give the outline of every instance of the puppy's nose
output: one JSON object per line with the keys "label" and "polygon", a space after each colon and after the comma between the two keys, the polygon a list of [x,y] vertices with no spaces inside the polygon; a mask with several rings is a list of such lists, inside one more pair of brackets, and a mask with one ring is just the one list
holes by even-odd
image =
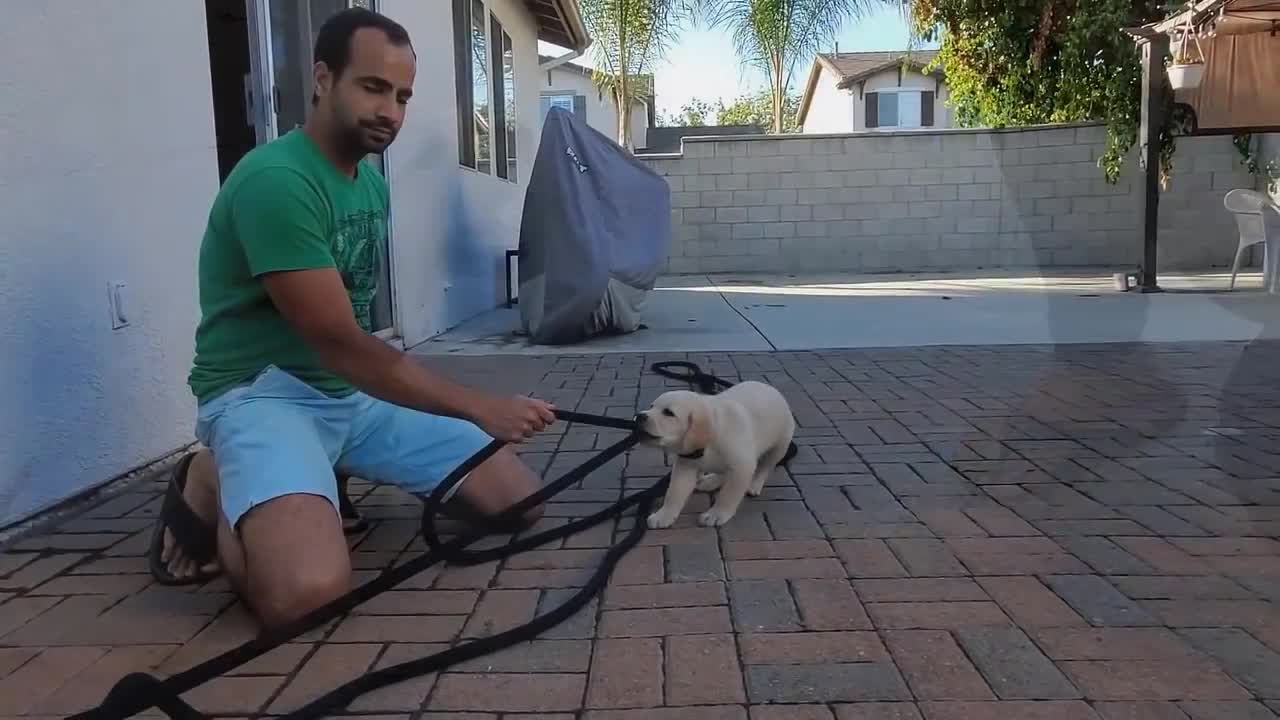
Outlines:
{"label": "puppy's nose", "polygon": [[633,422],[638,426],[643,426],[647,420],[647,416],[645,412],[640,412],[634,417]]}

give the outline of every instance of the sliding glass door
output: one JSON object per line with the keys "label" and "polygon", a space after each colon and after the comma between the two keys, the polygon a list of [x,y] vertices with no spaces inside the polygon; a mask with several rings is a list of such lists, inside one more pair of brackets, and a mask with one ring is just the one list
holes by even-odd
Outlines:
{"label": "sliding glass door", "polygon": [[[303,124],[310,106],[313,75],[313,48],[320,27],[329,16],[353,5],[376,10],[373,0],[246,0],[253,53],[251,86],[253,95],[252,110],[258,143],[268,142]],[[372,329],[383,337],[394,337],[394,292],[390,258],[390,237],[381,248],[380,282],[371,310]],[[386,176],[386,157],[371,154],[368,160]]]}

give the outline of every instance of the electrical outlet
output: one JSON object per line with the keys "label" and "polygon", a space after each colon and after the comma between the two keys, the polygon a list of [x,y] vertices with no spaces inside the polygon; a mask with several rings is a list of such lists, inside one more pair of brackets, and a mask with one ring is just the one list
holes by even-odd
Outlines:
{"label": "electrical outlet", "polygon": [[129,326],[130,322],[127,311],[126,296],[127,285],[122,283],[108,283],[108,304],[113,330],[118,330]]}

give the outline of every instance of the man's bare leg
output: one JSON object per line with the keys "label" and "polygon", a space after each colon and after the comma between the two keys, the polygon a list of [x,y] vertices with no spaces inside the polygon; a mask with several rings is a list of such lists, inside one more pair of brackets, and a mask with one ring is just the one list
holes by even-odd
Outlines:
{"label": "man's bare leg", "polygon": [[[537,491],[541,486],[541,479],[513,451],[510,446],[505,446],[472,471],[451,502],[460,499],[472,509],[486,516],[497,515]],[[543,516],[544,506],[538,505],[526,512],[523,518],[523,526],[527,527],[536,523]]]}

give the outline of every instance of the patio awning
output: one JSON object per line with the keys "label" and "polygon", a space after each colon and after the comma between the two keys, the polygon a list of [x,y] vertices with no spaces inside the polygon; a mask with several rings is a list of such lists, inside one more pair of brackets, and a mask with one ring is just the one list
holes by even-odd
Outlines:
{"label": "patio awning", "polygon": [[1204,75],[1198,88],[1178,90],[1174,101],[1191,107],[1195,113],[1197,131],[1280,128],[1280,31],[1280,0],[1201,0],[1187,10],[1167,19],[1129,31],[1141,39],[1167,33],[1173,40],[1172,49],[1176,52],[1180,37],[1179,28],[1185,25],[1189,16],[1199,32],[1199,44],[1205,59]]}

